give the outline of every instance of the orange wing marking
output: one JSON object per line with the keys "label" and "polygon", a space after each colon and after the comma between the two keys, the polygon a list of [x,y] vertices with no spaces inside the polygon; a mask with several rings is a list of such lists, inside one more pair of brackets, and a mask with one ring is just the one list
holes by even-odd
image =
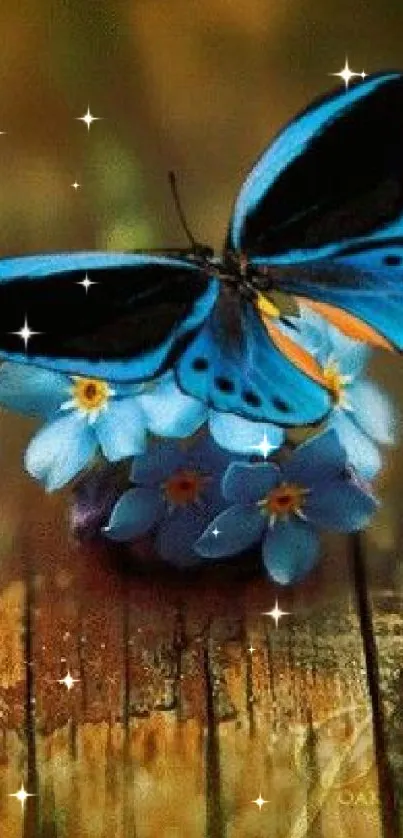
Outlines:
{"label": "orange wing marking", "polygon": [[329,321],[348,337],[358,341],[364,342],[374,347],[384,348],[395,352],[395,347],[389,341],[370,326],[353,315],[339,308],[329,304],[310,300],[306,298],[296,297],[296,300],[300,303],[306,305]]}

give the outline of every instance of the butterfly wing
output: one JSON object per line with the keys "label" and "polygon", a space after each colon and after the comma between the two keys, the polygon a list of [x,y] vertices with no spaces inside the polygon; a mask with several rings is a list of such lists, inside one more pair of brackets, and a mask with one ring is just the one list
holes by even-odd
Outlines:
{"label": "butterfly wing", "polygon": [[375,346],[403,352],[403,238],[364,244],[342,250],[331,258],[299,263],[292,265],[280,265],[269,270],[268,284],[301,299],[351,338],[363,341]]}
{"label": "butterfly wing", "polygon": [[278,263],[328,257],[341,247],[365,238],[403,235],[403,74],[392,72],[370,76],[364,81],[321,98],[290,122],[261,156],[246,179],[235,202],[227,236],[226,249],[245,252],[250,257],[262,257]]}
{"label": "butterfly wing", "polygon": [[284,344],[288,339],[278,328],[268,341],[263,324],[251,303],[239,302],[238,318],[232,317],[232,324],[228,322],[229,303],[225,299],[223,307],[220,300],[200,331],[179,360],[176,372],[179,386],[187,392],[202,400],[216,410],[235,413],[255,421],[269,422],[283,426],[308,425],[318,422],[330,410],[330,402],[321,371],[312,358],[294,345],[292,349],[299,353],[300,366],[304,368],[304,373],[297,368],[293,351],[284,353]]}
{"label": "butterfly wing", "polygon": [[348,91],[342,90],[318,100],[289,124],[259,159],[246,180],[236,201],[227,238],[227,248],[246,251],[252,265],[268,267],[268,286],[302,298],[349,336],[379,346],[403,349],[403,154],[403,76],[399,72],[373,75],[352,86]]}
{"label": "butterfly wing", "polygon": [[[95,252],[58,254],[7,259],[0,261],[0,357],[70,373],[119,381],[151,378],[173,363],[208,315],[217,297],[218,285],[199,265],[188,260],[140,254]],[[86,276],[92,284],[87,288],[82,284]],[[24,323],[32,334],[24,338]]]}

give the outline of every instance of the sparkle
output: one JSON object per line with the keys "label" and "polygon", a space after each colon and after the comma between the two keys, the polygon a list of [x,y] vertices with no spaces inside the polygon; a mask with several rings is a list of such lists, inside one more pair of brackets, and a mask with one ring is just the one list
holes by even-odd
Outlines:
{"label": "sparkle", "polygon": [[253,803],[258,807],[260,811],[265,804],[270,802],[262,798],[261,793],[259,793],[259,797],[252,801],[251,802]]}
{"label": "sparkle", "polygon": [[347,90],[350,82],[352,78],[357,77],[365,78],[365,74],[359,73],[352,71],[348,64],[348,58],[346,57],[345,65],[343,69],[336,73],[330,73],[330,75],[340,77],[344,82],[346,90]]}
{"label": "sparkle", "polygon": [[276,625],[276,629],[278,627],[278,623],[282,616],[288,615],[291,612],[286,612],[281,609],[278,604],[278,600],[276,598],[275,606],[270,610],[272,611],[264,612],[263,613],[264,616],[270,616],[274,621]]}
{"label": "sparkle", "polygon": [[253,449],[259,451],[265,460],[273,450],[273,446],[269,443],[266,432],[265,430],[261,442],[253,447]]}
{"label": "sparkle", "polygon": [[365,71],[362,71],[361,74],[359,74],[363,81],[367,76],[368,74],[367,75]]}
{"label": "sparkle", "polygon": [[249,646],[247,651],[251,654],[253,654],[254,651],[256,651],[256,648],[251,645]]}
{"label": "sparkle", "polygon": [[86,293],[87,294],[90,287],[98,283],[89,279],[88,275],[86,272],[84,279],[76,283],[84,288]]}
{"label": "sparkle", "polygon": [[35,795],[29,793],[25,790],[24,785],[22,782],[20,789],[15,793],[10,794],[7,796],[14,797],[18,800],[21,805],[22,810],[23,809],[25,805],[27,798],[35,796]]}
{"label": "sparkle", "polygon": [[24,342],[25,350],[27,349],[28,343],[31,337],[36,335],[40,335],[42,332],[37,332],[30,329],[29,324],[28,326],[27,316],[25,316],[25,320],[23,326],[17,331],[10,333],[17,336],[21,338]]}
{"label": "sparkle", "polygon": [[75,119],[82,121],[87,125],[88,132],[89,131],[91,126],[92,122],[97,121],[102,118],[92,116],[90,110],[89,105],[88,105],[86,114],[83,116]]}
{"label": "sparkle", "polygon": [[216,539],[220,533],[216,526],[215,527],[211,532],[212,536],[213,535]]}
{"label": "sparkle", "polygon": [[63,679],[59,679],[58,682],[60,684],[66,686],[67,690],[69,691],[73,688],[75,683],[77,683],[79,679],[74,679],[71,675],[70,671],[68,671],[66,675]]}
{"label": "sparkle", "polygon": [[70,184],[72,188],[76,191],[80,188],[81,184],[76,181],[75,181],[71,184]]}

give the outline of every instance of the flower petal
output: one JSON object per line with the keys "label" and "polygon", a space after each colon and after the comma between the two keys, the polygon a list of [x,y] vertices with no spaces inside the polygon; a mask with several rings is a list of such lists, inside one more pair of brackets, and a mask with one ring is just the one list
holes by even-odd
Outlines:
{"label": "flower petal", "polygon": [[137,454],[143,454],[146,450],[146,440],[145,417],[137,402],[136,398],[110,399],[107,409],[100,412],[94,424],[94,429],[105,457],[112,462]]}
{"label": "flower petal", "polygon": [[295,451],[289,461],[284,465],[283,470],[284,479],[288,482],[295,482],[308,488],[313,484],[331,479],[344,470],[346,466],[346,454],[334,430],[330,429],[301,444]]}
{"label": "flower petal", "polygon": [[248,463],[233,462],[229,466],[222,480],[222,490],[224,498],[231,503],[248,504],[256,502],[263,498],[274,488],[280,483],[280,470],[276,465],[269,463],[258,463],[254,464]]}
{"label": "flower petal", "polygon": [[311,524],[291,517],[288,521],[278,521],[273,528],[268,528],[263,544],[263,560],[268,573],[275,582],[284,585],[296,583],[307,575],[316,563],[319,555],[319,541],[317,532]]}
{"label": "flower petal", "polygon": [[205,528],[206,522],[206,516],[202,509],[191,505],[181,508],[177,508],[170,513],[166,514],[158,530],[155,545],[158,552],[163,559],[177,566],[188,566],[200,563],[200,558],[194,549],[195,543]]}
{"label": "flower petal", "polygon": [[299,322],[299,329],[302,342],[311,352],[322,366],[326,366],[330,361],[337,361],[341,374],[350,376],[354,378],[361,374],[371,354],[370,348],[365,344],[351,339],[344,334],[320,315],[312,310],[306,305],[300,305],[301,316]]}
{"label": "flower petal", "polygon": [[62,402],[69,398],[69,388],[71,381],[67,376],[46,370],[22,364],[16,364],[5,362],[0,369],[0,403],[10,409],[28,415],[46,418],[59,409]]}
{"label": "flower petal", "polygon": [[159,483],[184,464],[186,460],[186,453],[177,440],[152,440],[145,456],[136,456],[133,460],[130,477],[133,482],[148,485],[155,485]]}
{"label": "flower petal", "polygon": [[180,438],[191,436],[207,420],[207,406],[202,402],[183,393],[176,384],[173,373],[167,373],[155,386],[151,391],[138,396],[138,401],[146,416],[147,427],[153,434],[165,437],[173,437]]}
{"label": "flower petal", "polygon": [[353,532],[364,528],[369,522],[377,508],[377,501],[372,495],[366,492],[350,479],[340,479],[324,483],[316,486],[314,491],[307,497],[303,511],[306,516],[317,526],[330,531],[341,532]]}
{"label": "flower petal", "polygon": [[388,444],[393,444],[395,437],[395,431],[396,419],[392,404],[388,397],[371,381],[365,379],[356,381],[348,388],[348,398],[352,405],[357,423],[367,435],[379,443]]}
{"label": "flower petal", "polygon": [[268,522],[255,504],[247,506],[236,504],[223,512],[214,519],[205,530],[195,545],[195,550],[199,555],[210,558],[220,558],[235,555],[249,548],[261,539]]}
{"label": "flower petal", "polygon": [[140,537],[150,531],[163,511],[163,504],[159,494],[156,490],[141,487],[131,489],[124,493],[113,508],[107,527],[103,528],[107,538],[118,541],[126,541]]}
{"label": "flower petal", "polygon": [[68,482],[85,467],[95,454],[97,447],[97,441],[85,418],[74,412],[62,415],[58,418],[51,421],[38,431],[29,444],[25,456],[25,465],[27,470],[31,475],[45,484],[47,491],[51,491],[60,488]]}
{"label": "flower petal", "polygon": [[217,444],[232,452],[248,454],[257,454],[262,453],[262,444],[267,447],[266,456],[279,448],[284,442],[285,434],[283,429],[271,424],[249,421],[237,415],[210,410],[209,415],[209,425],[210,431]]}
{"label": "flower petal", "polygon": [[380,470],[382,463],[381,455],[378,447],[358,426],[351,415],[343,411],[334,411],[328,422],[328,427],[333,429],[336,432],[341,444],[346,452],[348,462],[367,480],[372,480]]}

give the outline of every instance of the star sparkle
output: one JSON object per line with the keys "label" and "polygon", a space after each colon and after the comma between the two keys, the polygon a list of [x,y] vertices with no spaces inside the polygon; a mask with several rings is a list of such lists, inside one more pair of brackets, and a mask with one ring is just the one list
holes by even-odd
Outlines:
{"label": "star sparkle", "polygon": [[15,797],[19,802],[21,806],[21,809],[23,809],[25,805],[27,798],[35,796],[34,794],[28,793],[24,787],[24,783],[21,783],[21,786],[19,790],[15,793],[10,794],[7,796],[11,797]]}
{"label": "star sparkle", "polygon": [[251,801],[253,803],[259,808],[259,811],[261,811],[262,807],[270,801],[268,801],[262,798],[261,793],[260,792],[259,795],[256,799]]}
{"label": "star sparkle", "polygon": [[86,272],[84,279],[76,283],[84,288],[86,293],[87,294],[90,287],[99,283],[96,282],[91,280]]}
{"label": "star sparkle", "polygon": [[261,442],[253,446],[253,449],[258,451],[266,460],[268,456],[273,450],[273,446],[269,442],[267,435],[265,430]]}
{"label": "star sparkle", "polygon": [[72,188],[76,191],[77,191],[81,186],[82,185],[75,180],[72,184],[70,184]]}
{"label": "star sparkle", "polygon": [[69,692],[79,680],[80,679],[74,679],[71,675],[69,669],[65,677],[61,679],[58,679],[58,683],[65,686]]}
{"label": "star sparkle", "polygon": [[27,316],[25,316],[24,325],[18,330],[10,333],[21,338],[24,342],[25,350],[27,349],[28,343],[31,337],[42,334],[42,333],[31,330],[28,324]]}
{"label": "star sparkle", "polygon": [[336,73],[329,73],[333,76],[340,77],[344,82],[346,90],[347,90],[350,82],[352,78],[357,77],[361,77],[363,80],[366,76],[365,72],[359,73],[351,70],[348,63],[348,59],[346,56],[345,64],[344,68],[340,71]]}
{"label": "star sparkle", "polygon": [[82,121],[86,124],[88,131],[89,131],[91,126],[94,121],[99,121],[101,118],[93,116],[90,111],[89,105],[88,105],[86,114],[81,117],[76,118],[77,120]]}
{"label": "star sparkle", "polygon": [[278,600],[276,599],[275,606],[271,610],[266,612],[262,612],[262,616],[270,616],[274,621],[277,629],[279,621],[283,616],[291,614],[290,612],[282,611],[278,604]]}
{"label": "star sparkle", "polygon": [[256,649],[252,644],[248,647],[247,651],[251,654],[253,654],[254,651],[256,651]]}
{"label": "star sparkle", "polygon": [[220,533],[220,532],[216,526],[211,532],[212,536],[213,535],[216,539]]}

